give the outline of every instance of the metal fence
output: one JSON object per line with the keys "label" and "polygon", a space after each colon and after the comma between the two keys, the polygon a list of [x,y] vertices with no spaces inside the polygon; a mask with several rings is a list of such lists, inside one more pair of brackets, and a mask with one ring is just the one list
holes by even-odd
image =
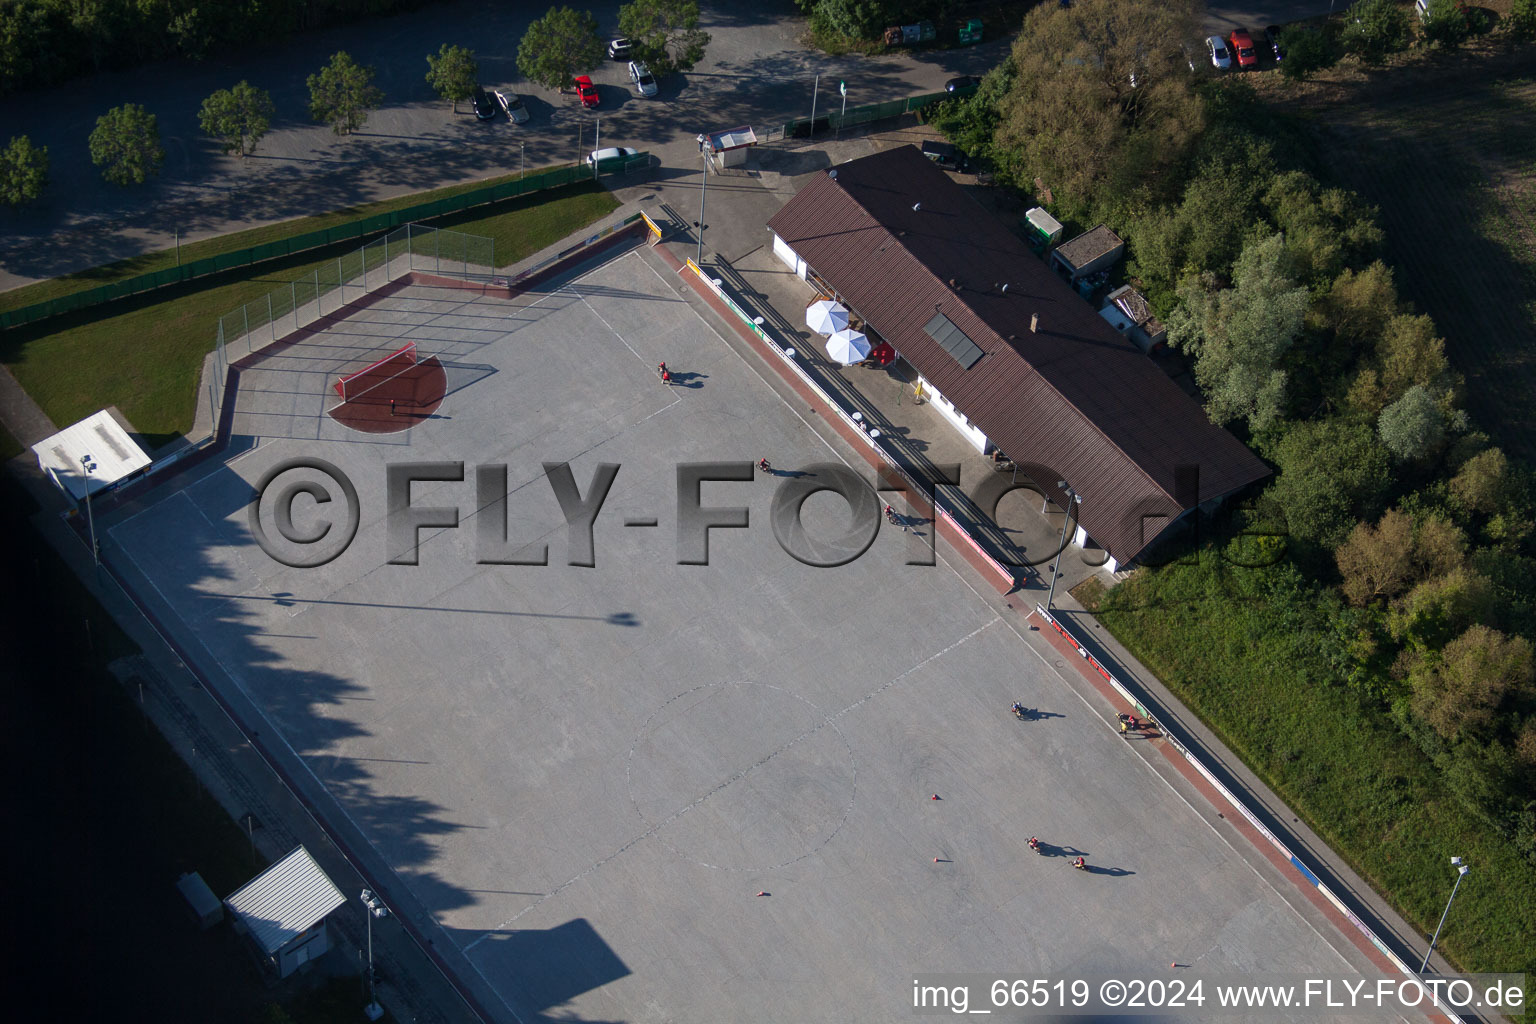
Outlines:
{"label": "metal fence", "polygon": [[[843,112],[835,109],[814,118],[814,131],[840,130],[845,127],[869,123],[915,111],[939,101],[954,97],[952,93],[941,92],[914,96],[855,107]],[[770,127],[764,134],[764,141],[771,142],[786,138],[811,137],[813,130],[812,117],[796,118],[779,126]]]}
{"label": "metal fence", "polygon": [[213,370],[209,380],[210,401],[215,433],[222,410],[223,388],[229,365],[411,271],[422,271],[445,277],[491,280],[495,265],[493,238],[411,223],[334,260],[323,263],[308,274],[220,317],[216,327]]}
{"label": "metal fence", "polygon": [[[184,281],[378,233],[415,222],[429,220],[475,207],[546,189],[559,187],[594,178],[593,169],[585,165],[556,169],[379,214],[340,225],[197,260],[0,313],[0,329],[17,326]],[[649,154],[643,153],[631,158],[602,162],[601,171],[629,171],[649,163]]]}

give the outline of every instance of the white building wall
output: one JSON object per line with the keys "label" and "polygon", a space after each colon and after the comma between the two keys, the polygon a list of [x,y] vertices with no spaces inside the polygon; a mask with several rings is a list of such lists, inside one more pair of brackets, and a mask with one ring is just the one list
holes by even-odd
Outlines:
{"label": "white building wall", "polygon": [[773,237],[773,253],[778,258],[798,276],[803,280],[806,276],[807,263],[799,257],[787,243],[775,233]]}
{"label": "white building wall", "polygon": [[974,425],[946,398],[925,378],[920,376],[919,381],[924,394],[936,409],[980,453],[985,453],[988,446],[988,437]]}

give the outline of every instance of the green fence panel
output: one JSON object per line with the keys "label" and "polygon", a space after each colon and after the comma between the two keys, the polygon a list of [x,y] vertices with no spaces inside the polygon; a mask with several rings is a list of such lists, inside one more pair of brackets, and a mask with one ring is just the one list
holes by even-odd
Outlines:
{"label": "green fence panel", "polygon": [[[590,168],[572,167],[550,170],[390,212],[376,214],[360,220],[230,252],[188,261],[177,267],[155,271],[0,313],[0,329],[18,326],[176,283],[394,229],[413,222],[430,220],[481,205],[567,185],[591,178]],[[626,160],[604,162],[599,171],[621,170],[627,173],[650,162],[648,153]],[[784,125],[785,135],[809,119],[799,119]],[[846,123],[854,123],[855,112],[850,110]],[[945,96],[921,97],[925,102]],[[435,257],[437,242],[431,243]]]}

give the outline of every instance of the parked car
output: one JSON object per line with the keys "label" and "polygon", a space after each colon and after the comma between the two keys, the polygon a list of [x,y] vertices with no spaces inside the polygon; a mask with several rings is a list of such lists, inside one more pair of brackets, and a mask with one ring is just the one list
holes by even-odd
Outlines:
{"label": "parked car", "polygon": [[638,155],[638,150],[630,147],[606,147],[591,152],[585,159],[586,165],[591,166],[601,161],[606,161],[611,159],[632,157]]}
{"label": "parked car", "polygon": [[1276,63],[1281,62],[1284,57],[1280,36],[1282,29],[1278,26],[1271,25],[1265,28],[1264,35],[1273,53]]}
{"label": "parked car", "polygon": [[530,119],[530,115],[524,103],[516,93],[497,91],[493,94],[497,102],[512,123],[517,124],[524,124]]}
{"label": "parked car", "polygon": [[585,108],[596,108],[599,104],[598,92],[590,77],[586,75],[575,76],[574,82],[581,105]]}
{"label": "parked car", "polygon": [[609,58],[614,61],[628,61],[630,57],[631,41],[623,37],[613,39],[609,42],[607,50]]}
{"label": "parked car", "polygon": [[947,80],[944,87],[947,92],[955,92],[960,90],[978,87],[981,81],[977,76],[961,76]]}
{"label": "parked car", "polygon": [[494,119],[498,108],[496,103],[483,87],[477,85],[472,99],[472,107],[476,118],[483,121]]}
{"label": "parked car", "polygon": [[631,61],[628,66],[630,79],[639,94],[643,97],[653,97],[657,95],[658,89],[656,80],[644,63]]}
{"label": "parked car", "polygon": [[1206,44],[1212,65],[1219,69],[1229,69],[1232,65],[1231,57],[1223,40],[1216,36],[1206,38]]}
{"label": "parked car", "polygon": [[1230,43],[1240,69],[1247,69],[1257,66],[1257,54],[1252,38],[1246,30],[1236,29],[1230,34]]}
{"label": "parked car", "polygon": [[968,171],[969,166],[968,158],[951,143],[940,141],[926,140],[921,143],[921,152],[941,168],[962,172]]}

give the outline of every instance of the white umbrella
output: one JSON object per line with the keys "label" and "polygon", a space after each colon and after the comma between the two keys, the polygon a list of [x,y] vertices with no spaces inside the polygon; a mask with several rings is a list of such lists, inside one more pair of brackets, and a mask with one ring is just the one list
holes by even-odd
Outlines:
{"label": "white umbrella", "polygon": [[849,312],[841,304],[829,299],[822,299],[808,306],[806,312],[806,325],[817,333],[830,335],[849,327]]}
{"label": "white umbrella", "polygon": [[831,358],[844,365],[851,365],[865,359],[871,350],[871,346],[863,332],[847,329],[842,329],[831,335],[826,345],[827,351]]}

